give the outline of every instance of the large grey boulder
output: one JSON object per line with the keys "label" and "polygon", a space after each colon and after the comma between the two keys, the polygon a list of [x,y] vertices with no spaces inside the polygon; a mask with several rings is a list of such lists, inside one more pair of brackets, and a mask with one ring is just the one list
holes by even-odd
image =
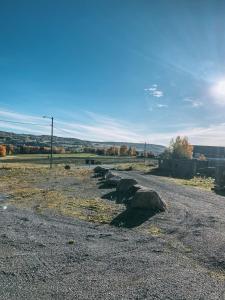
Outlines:
{"label": "large grey boulder", "polygon": [[97,176],[102,177],[104,177],[107,173],[109,170],[105,168],[98,166],[94,168],[94,172]]}
{"label": "large grey boulder", "polygon": [[117,186],[116,192],[117,194],[117,198],[118,202],[122,202],[126,203],[129,199],[129,198],[136,192],[131,189],[137,184],[137,181],[135,179],[123,178],[123,180],[122,178]]}
{"label": "large grey boulder", "polygon": [[114,174],[109,170],[108,169],[107,174],[106,172],[104,176],[106,180],[111,179],[109,178],[115,177],[115,174]]}
{"label": "large grey boulder", "polygon": [[115,176],[110,177],[105,180],[105,185],[109,186],[110,187],[117,187],[119,184],[121,180],[121,177],[117,176],[113,175]]}
{"label": "large grey boulder", "polygon": [[117,192],[119,193],[128,191],[131,186],[132,188],[132,186],[137,184],[137,181],[134,179],[128,178],[125,178],[121,179],[121,180],[117,188]]}
{"label": "large grey boulder", "polygon": [[136,208],[147,209],[155,211],[165,211],[167,207],[166,204],[160,197],[156,191],[143,187],[141,187],[141,188],[137,190],[134,196],[131,200],[130,203],[130,207],[132,208]]}
{"label": "large grey boulder", "polygon": [[112,171],[108,170],[108,171],[104,176],[105,181],[104,186],[111,187],[117,187],[120,182],[121,178],[120,176],[114,174]]}

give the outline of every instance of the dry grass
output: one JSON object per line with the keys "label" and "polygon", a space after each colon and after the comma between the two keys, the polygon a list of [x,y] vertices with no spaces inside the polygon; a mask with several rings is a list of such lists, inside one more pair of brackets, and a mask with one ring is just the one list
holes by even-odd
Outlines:
{"label": "dry grass", "polygon": [[225,271],[223,270],[210,270],[212,271],[208,271],[209,276],[219,281],[220,281],[224,282],[225,280]]}
{"label": "dry grass", "polygon": [[167,178],[170,180],[178,184],[189,186],[190,186],[203,189],[210,190],[214,187],[214,180],[213,178],[199,177],[195,177],[191,179],[185,179]]}
{"label": "dry grass", "polygon": [[146,164],[143,162],[139,162],[141,163],[130,163],[116,164],[115,167],[117,170],[126,171],[132,170],[136,171],[149,172],[154,168],[156,167],[152,165],[149,165],[147,162]]}
{"label": "dry grass", "polygon": [[145,230],[148,234],[149,234],[156,237],[163,235],[163,233],[162,229],[156,226],[156,225],[152,225]]}
{"label": "dry grass", "polygon": [[[111,221],[121,208],[121,207],[114,203],[104,200],[99,197],[90,197],[85,195],[85,190],[87,186],[93,184],[90,179],[92,171],[88,169],[80,168],[76,168],[69,170],[65,170],[62,166],[56,167],[52,170],[35,165],[35,167],[31,165],[29,166],[23,167],[16,165],[14,166],[10,165],[11,168],[0,169],[1,175],[0,193],[5,193],[11,195],[10,204],[18,207],[32,209],[39,213],[43,213],[48,211],[52,211],[55,213],[78,218],[87,221],[101,223],[110,223]],[[76,180],[76,185],[72,183],[72,187],[77,189],[71,195],[71,185],[70,180],[68,186],[65,186],[65,180],[70,178]],[[48,186],[48,182],[52,182],[52,179],[56,184],[55,188],[48,187],[46,188],[40,188],[39,185],[43,184]]]}

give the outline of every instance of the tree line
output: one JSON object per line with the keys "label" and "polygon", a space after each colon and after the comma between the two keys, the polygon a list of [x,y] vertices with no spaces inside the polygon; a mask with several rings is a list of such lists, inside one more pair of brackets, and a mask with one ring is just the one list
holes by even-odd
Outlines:
{"label": "tree line", "polygon": [[[86,147],[82,150],[86,153],[90,153],[99,155],[118,156],[136,156],[140,155],[140,152],[135,149],[137,148],[133,147],[129,147],[126,145],[123,145],[119,146],[113,146],[106,148],[102,148]],[[150,151],[145,151],[147,152],[143,153],[143,156],[151,158],[153,158],[156,156]]]}
{"label": "tree line", "polygon": [[[0,155],[1,157],[5,157],[6,155],[23,154],[49,154],[51,150],[51,148],[50,147],[38,146],[30,146],[22,145],[24,146],[5,145],[0,145]],[[53,147],[53,153],[56,154],[62,154],[66,153],[65,148],[63,147]]]}
{"label": "tree line", "polygon": [[[129,147],[126,145],[122,145],[118,147],[117,146],[113,146],[106,148],[105,148],[83,147],[82,152],[86,153],[90,153],[99,155],[118,156],[135,156],[133,157],[140,155],[140,154],[136,149],[135,147]],[[7,155],[26,154],[49,154],[51,150],[51,148],[50,147],[40,146],[30,146],[24,145],[20,146],[8,145],[0,145],[0,156],[3,157]],[[58,147],[54,146],[53,149],[53,154],[75,153],[73,152],[75,151],[71,151],[68,149],[63,148],[65,147]],[[153,153],[150,151],[141,154],[146,157],[153,158],[155,157]]]}

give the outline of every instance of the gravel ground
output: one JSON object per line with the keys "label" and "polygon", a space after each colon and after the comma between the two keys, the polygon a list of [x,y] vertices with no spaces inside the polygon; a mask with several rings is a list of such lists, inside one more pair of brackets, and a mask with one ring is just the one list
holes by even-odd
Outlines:
{"label": "gravel ground", "polygon": [[193,188],[177,185],[159,177],[150,175],[145,176],[135,172],[122,172],[123,176],[130,176],[137,179],[141,184],[155,189],[168,204],[170,209],[166,212],[153,216],[141,225],[128,228],[105,225],[98,225],[73,218],[58,216],[49,213],[41,214],[7,205],[7,199],[2,198],[0,209],[0,299],[225,299],[225,198],[216,194]]}

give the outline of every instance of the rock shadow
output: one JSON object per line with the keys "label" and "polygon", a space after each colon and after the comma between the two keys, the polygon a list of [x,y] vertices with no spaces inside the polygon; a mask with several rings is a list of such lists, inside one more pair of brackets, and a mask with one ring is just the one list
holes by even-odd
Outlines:
{"label": "rock shadow", "polygon": [[158,168],[155,168],[151,170],[148,172],[144,174],[149,175],[162,176],[166,177],[164,176],[168,177],[172,177],[172,174],[170,172],[162,170]]}
{"label": "rock shadow", "polygon": [[115,184],[107,181],[102,182],[100,183],[98,188],[101,189],[110,189],[115,188]]}
{"label": "rock shadow", "polygon": [[117,200],[117,192],[115,191],[111,191],[113,192],[110,192],[106,194],[105,194],[100,198],[109,200],[113,201]]}
{"label": "rock shadow", "polygon": [[112,220],[110,224],[111,225],[118,227],[133,228],[139,226],[152,217],[157,213],[157,211],[142,209],[134,208],[130,208],[128,207],[127,209]]}
{"label": "rock shadow", "polygon": [[218,190],[213,188],[212,190],[215,194],[225,197],[225,190],[224,189]]}

